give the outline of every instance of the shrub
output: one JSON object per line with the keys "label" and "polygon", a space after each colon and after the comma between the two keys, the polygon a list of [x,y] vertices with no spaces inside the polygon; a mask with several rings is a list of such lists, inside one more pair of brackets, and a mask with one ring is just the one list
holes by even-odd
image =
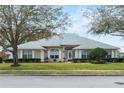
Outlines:
{"label": "shrub", "polygon": [[48,57],[45,57],[44,61],[46,62],[50,62],[49,61]]}
{"label": "shrub", "polygon": [[73,59],[72,61],[73,63],[77,63],[77,59]]}
{"label": "shrub", "polygon": [[72,62],[75,63],[84,63],[89,62],[89,59],[73,59]]}
{"label": "shrub", "polygon": [[118,62],[123,62],[124,58],[105,58],[107,59],[103,59],[106,60],[108,62],[115,62],[113,63]]}
{"label": "shrub", "polygon": [[106,53],[108,52],[101,48],[96,48],[92,50],[91,51],[89,54],[89,58],[92,59],[98,60],[103,59],[105,59],[106,58],[108,53]]}
{"label": "shrub", "polygon": [[1,56],[0,58],[0,62],[1,64],[3,60]]}
{"label": "shrub", "polygon": [[107,63],[104,61],[107,61],[102,59],[106,59],[108,54],[107,51],[103,50],[105,49],[100,48],[96,48],[92,50],[91,51],[89,54],[89,58],[91,63],[101,63],[99,64]]}
{"label": "shrub", "polygon": [[106,60],[91,60],[90,63],[95,64],[103,64],[107,63]]}
{"label": "shrub", "polygon": [[[41,59],[37,59],[39,58],[35,59],[37,58],[33,59],[18,59],[19,63],[31,63],[35,62],[40,63]],[[6,61],[6,63],[12,63],[13,61],[13,59],[8,59],[4,61]]]}

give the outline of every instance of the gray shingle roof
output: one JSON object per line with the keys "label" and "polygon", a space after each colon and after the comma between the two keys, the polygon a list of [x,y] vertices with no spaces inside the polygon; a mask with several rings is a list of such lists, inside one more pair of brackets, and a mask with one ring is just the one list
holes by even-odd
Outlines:
{"label": "gray shingle roof", "polygon": [[32,42],[28,42],[23,44],[18,45],[18,49],[44,49],[40,44],[39,42],[35,41],[30,41]]}
{"label": "gray shingle roof", "polygon": [[55,36],[49,39],[43,39],[36,41],[30,42],[23,44],[19,45],[18,48],[21,49],[45,49],[41,46],[53,46],[68,45],[80,45],[74,48],[75,49],[90,49],[98,47],[108,49],[117,49],[119,48],[108,44],[107,44],[93,40],[83,37],[77,36],[79,35],[68,33],[64,33],[66,34],[63,34],[59,36]]}

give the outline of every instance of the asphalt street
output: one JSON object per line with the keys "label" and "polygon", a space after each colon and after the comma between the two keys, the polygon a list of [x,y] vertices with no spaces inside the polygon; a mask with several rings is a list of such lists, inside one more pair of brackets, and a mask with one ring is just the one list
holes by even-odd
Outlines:
{"label": "asphalt street", "polygon": [[13,76],[15,75],[10,76],[4,75],[0,75],[0,88],[124,88],[124,76]]}

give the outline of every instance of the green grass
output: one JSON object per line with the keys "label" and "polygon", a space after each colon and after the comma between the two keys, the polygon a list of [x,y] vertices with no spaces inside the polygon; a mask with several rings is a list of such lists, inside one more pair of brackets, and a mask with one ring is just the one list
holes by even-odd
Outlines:
{"label": "green grass", "polygon": [[[98,64],[82,63],[21,63],[21,66],[19,67],[10,67],[11,64],[7,63],[5,64],[0,64],[0,74],[79,74],[88,75],[86,74],[91,75],[110,75],[108,74],[113,75],[124,75],[124,63],[119,63],[103,64]],[[108,71],[106,70],[121,70],[123,71]],[[102,71],[93,71],[95,70],[100,70]],[[87,70],[91,70],[92,71],[87,71]],[[106,71],[103,71],[101,70],[105,70]]]}
{"label": "green grass", "polygon": [[21,63],[21,66],[19,67],[10,67],[11,64],[7,63],[5,64],[0,64],[0,70],[124,70],[124,63],[118,63],[104,64],[97,64],[83,63]]}
{"label": "green grass", "polygon": [[0,74],[53,74],[51,75],[56,74],[60,74],[75,75],[124,75],[124,71],[88,71],[82,70],[83,71],[74,70],[76,71],[72,70],[74,71],[70,70],[38,70],[40,71],[36,70],[31,70],[33,71],[29,70],[31,71],[23,70],[2,70],[1,72],[0,70]]}

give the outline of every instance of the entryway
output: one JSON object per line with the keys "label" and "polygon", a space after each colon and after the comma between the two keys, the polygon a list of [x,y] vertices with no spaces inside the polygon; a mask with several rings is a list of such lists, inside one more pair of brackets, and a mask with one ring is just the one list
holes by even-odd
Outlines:
{"label": "entryway", "polygon": [[66,50],[66,59],[68,60],[72,60],[72,50]]}

